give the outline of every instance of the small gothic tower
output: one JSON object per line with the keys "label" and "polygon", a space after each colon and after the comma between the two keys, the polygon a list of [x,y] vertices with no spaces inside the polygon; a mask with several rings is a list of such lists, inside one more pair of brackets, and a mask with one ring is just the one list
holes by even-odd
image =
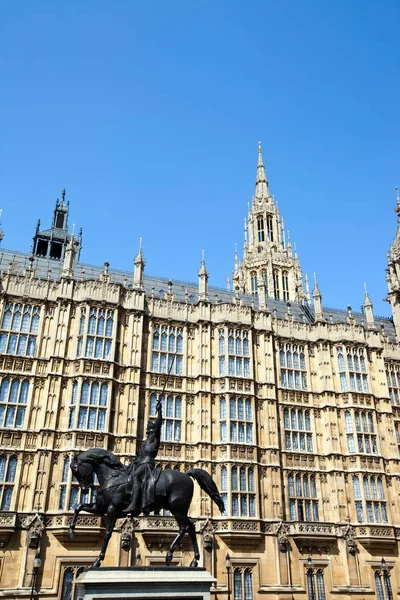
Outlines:
{"label": "small gothic tower", "polygon": [[400,198],[398,194],[398,190],[396,187],[396,194],[397,204],[395,209],[394,209],[397,214],[397,230],[395,239],[388,254],[387,284],[388,286],[388,299],[391,305],[393,318],[397,337],[400,338]]}
{"label": "small gothic tower", "polygon": [[202,252],[202,259],[200,268],[198,271],[198,296],[200,301],[208,301],[208,274],[205,263],[204,254],[204,249]]}
{"label": "small gothic tower", "polygon": [[[62,189],[61,201],[57,198],[53,216],[51,228],[46,230],[40,230],[40,221],[38,221],[35,234],[33,238],[33,244],[32,251],[35,256],[47,258],[62,261],[64,260],[65,252],[71,236],[68,232],[68,224],[69,202],[65,202],[66,190]],[[82,230],[80,230],[78,237],[75,239],[76,255],[78,261],[82,245]]]}
{"label": "small gothic tower", "polygon": [[144,289],[144,273],[145,261],[143,257],[142,246],[142,238],[140,238],[140,241],[138,253],[134,260],[134,264],[133,287],[136,289]]}
{"label": "small gothic tower", "polygon": [[288,301],[295,301],[299,302],[305,300],[305,294],[302,283],[302,275],[299,261],[297,255],[293,256],[291,243],[286,244],[283,221],[280,217],[277,206],[270,192],[263,161],[261,143],[259,143],[258,152],[258,161],[256,177],[255,194],[248,212],[247,225],[245,219],[244,252],[243,261],[239,264],[236,250],[233,278],[234,289],[249,294],[258,295],[258,281],[264,281],[265,296]]}

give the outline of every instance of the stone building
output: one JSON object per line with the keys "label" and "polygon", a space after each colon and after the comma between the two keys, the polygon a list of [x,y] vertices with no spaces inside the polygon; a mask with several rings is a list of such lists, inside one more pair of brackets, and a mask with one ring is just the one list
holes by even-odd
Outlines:
{"label": "stone building", "polygon": [[[176,356],[165,388],[163,438],[158,459],[161,466],[186,471],[196,465],[210,471],[226,501],[226,512],[222,516],[197,485],[191,509],[200,542],[202,564],[218,579],[212,594],[216,600],[302,600],[396,598],[399,589],[400,495],[400,232],[389,252],[387,278],[393,319],[376,317],[366,291],[362,311],[324,309],[316,281],[311,295],[270,191],[259,147],[255,194],[246,219],[243,259],[236,252],[232,280],[225,289],[209,288],[207,269],[203,258],[195,285],[146,276],[142,248],[135,259],[133,273],[79,263],[83,234],[68,233],[68,206],[64,191],[48,230],[36,229],[31,253],[0,250],[0,598],[30,598],[35,556],[41,559],[33,591],[42,600],[69,600],[74,597],[74,577],[97,557],[104,531],[100,517],[82,513],[73,542],[67,540],[68,525],[80,492],[69,468],[72,453],[95,447],[111,449],[124,463],[137,453],[172,359]],[[177,530],[172,517],[162,514],[119,520],[103,565],[159,565]],[[175,551],[174,564],[189,565],[192,554],[186,539]]]}

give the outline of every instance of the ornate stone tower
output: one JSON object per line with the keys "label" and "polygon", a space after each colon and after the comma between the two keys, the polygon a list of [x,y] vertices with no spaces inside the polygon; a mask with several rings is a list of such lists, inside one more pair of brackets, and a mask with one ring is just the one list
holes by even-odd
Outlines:
{"label": "ornate stone tower", "polygon": [[[35,234],[33,238],[33,242],[32,253],[36,256],[62,261],[64,258],[66,249],[71,237],[68,231],[68,224],[69,202],[65,202],[66,192],[64,188],[62,191],[61,202],[57,197],[51,228],[46,230],[40,230],[40,220],[38,221]],[[80,230],[78,237],[75,239],[76,257],[79,261],[80,252],[82,247],[82,230]]]}
{"label": "ornate stone tower", "polygon": [[270,192],[263,161],[261,143],[259,143],[255,193],[248,214],[248,220],[245,219],[244,244],[244,253],[243,260],[240,264],[236,250],[233,278],[234,289],[244,293],[256,295],[261,291],[268,297],[289,301],[301,302],[305,297],[302,281],[302,274],[297,254],[293,253],[290,238],[286,243],[283,218],[280,218],[279,211]]}

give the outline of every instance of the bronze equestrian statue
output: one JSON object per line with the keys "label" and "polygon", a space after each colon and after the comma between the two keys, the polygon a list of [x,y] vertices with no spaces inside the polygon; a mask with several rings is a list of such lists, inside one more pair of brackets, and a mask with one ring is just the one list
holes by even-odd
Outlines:
{"label": "bronze equestrian statue", "polygon": [[91,449],[74,456],[71,462],[71,469],[80,485],[82,492],[86,494],[94,484],[93,476],[95,472],[100,484],[95,502],[79,504],[76,508],[69,530],[69,539],[73,539],[75,526],[80,512],[84,511],[106,517],[106,525],[102,550],[90,568],[98,568],[104,558],[108,543],[117,519],[125,516],[130,512],[135,515],[166,509],[170,511],[178,523],[179,531],[166,554],[166,564],[170,565],[175,548],[183,536],[188,533],[192,541],[194,552],[194,557],[190,566],[197,567],[200,556],[194,524],[187,515],[193,495],[193,478],[211,498],[223,513],[224,503],[215,483],[209,474],[202,469],[191,469],[186,474],[176,470],[155,468],[155,458],[159,447],[162,418],[161,403],[157,402],[157,419],[155,423],[150,420],[147,430],[148,436],[144,443],[139,456],[128,467],[124,465],[109,451],[98,448]]}
{"label": "bronze equestrian statue", "polygon": [[[155,482],[154,478],[155,462],[160,443],[162,420],[162,405],[159,399],[156,404],[157,417],[156,421],[149,421],[146,431],[147,437],[141,448],[140,454],[137,458],[133,460],[130,466],[130,473],[128,479],[128,486],[127,493],[132,495],[130,504],[123,512],[126,514],[130,513],[132,517],[138,516],[142,511],[147,512],[147,507],[151,505],[154,500],[154,494]],[[139,499],[141,495],[141,506],[139,506]]]}

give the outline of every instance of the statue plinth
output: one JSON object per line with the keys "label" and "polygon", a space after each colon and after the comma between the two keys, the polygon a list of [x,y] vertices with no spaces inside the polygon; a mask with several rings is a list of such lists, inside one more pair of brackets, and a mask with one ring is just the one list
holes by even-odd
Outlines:
{"label": "statue plinth", "polygon": [[93,569],[83,573],[77,578],[76,583],[78,591],[78,600],[186,600],[210,600],[210,586],[217,581],[203,568],[156,566],[158,567],[132,567],[124,568],[118,567]]}

